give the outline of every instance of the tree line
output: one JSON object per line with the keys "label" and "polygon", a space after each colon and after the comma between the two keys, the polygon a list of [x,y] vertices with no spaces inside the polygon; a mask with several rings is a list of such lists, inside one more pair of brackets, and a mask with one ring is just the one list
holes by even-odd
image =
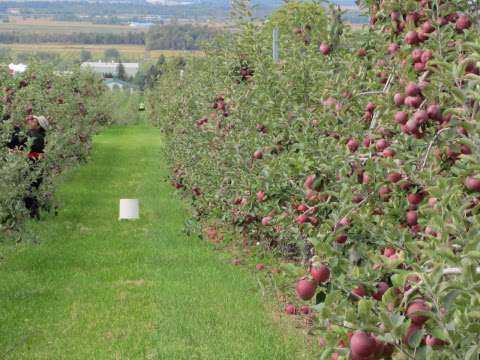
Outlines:
{"label": "tree line", "polygon": [[89,32],[67,33],[29,32],[0,32],[0,43],[12,44],[15,43],[66,43],[89,44],[122,44],[145,45],[145,36],[143,32],[130,31],[123,33],[109,33]]}
{"label": "tree line", "polygon": [[21,43],[64,43],[87,44],[108,44],[131,45],[145,45],[148,50],[199,50],[202,42],[211,40],[219,31],[210,27],[198,25],[182,25],[172,24],[170,25],[159,25],[151,27],[147,33],[135,31],[130,31],[122,33],[111,33],[89,32],[67,33],[29,32],[0,32],[0,43],[8,44]]}
{"label": "tree line", "polygon": [[158,25],[150,28],[146,35],[146,46],[148,50],[167,49],[190,50],[195,50],[199,49],[203,41],[210,41],[218,34],[218,30],[212,28],[207,26],[193,25],[188,24],[184,25],[172,24],[170,25]]}

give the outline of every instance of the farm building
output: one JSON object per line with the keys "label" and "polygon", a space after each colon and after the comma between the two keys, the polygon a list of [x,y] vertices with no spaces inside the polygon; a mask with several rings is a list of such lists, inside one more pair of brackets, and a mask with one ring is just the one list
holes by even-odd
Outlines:
{"label": "farm building", "polygon": [[[115,62],[102,62],[85,62],[81,64],[81,69],[89,69],[96,73],[100,74],[104,76],[112,76],[114,77],[118,75],[118,67],[119,63]],[[139,63],[122,63],[123,67],[124,65],[125,72],[128,77],[134,77],[139,70]]]}
{"label": "farm building", "polygon": [[134,87],[129,83],[125,81],[118,79],[105,79],[104,84],[111,90],[117,89],[122,90],[129,90],[131,93],[134,89]]}

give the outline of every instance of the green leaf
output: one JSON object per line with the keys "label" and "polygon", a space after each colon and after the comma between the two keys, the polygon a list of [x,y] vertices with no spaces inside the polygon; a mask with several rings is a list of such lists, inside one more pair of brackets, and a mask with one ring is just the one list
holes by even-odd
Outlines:
{"label": "green leaf", "polygon": [[423,329],[421,329],[416,331],[409,337],[408,342],[409,347],[413,348],[417,348],[420,344],[425,334],[425,330]]}

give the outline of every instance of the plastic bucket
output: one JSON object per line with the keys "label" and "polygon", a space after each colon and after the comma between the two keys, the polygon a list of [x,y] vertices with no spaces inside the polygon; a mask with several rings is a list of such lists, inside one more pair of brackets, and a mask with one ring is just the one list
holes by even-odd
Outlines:
{"label": "plastic bucket", "polygon": [[132,220],[139,219],[139,200],[137,199],[120,199],[119,220]]}

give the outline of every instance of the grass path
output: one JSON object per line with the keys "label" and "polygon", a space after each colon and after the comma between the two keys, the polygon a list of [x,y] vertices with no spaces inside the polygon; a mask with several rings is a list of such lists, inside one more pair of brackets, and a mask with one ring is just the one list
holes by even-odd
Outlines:
{"label": "grass path", "polygon": [[[0,359],[228,359],[306,359],[303,339],[283,333],[267,313],[256,290],[254,281],[248,273],[228,264],[205,243],[182,234],[182,227],[188,213],[165,179],[167,170],[160,155],[161,144],[158,132],[146,126],[111,128],[96,137],[91,160],[71,174],[58,193],[62,209],[57,217],[50,215],[32,227],[42,240],[39,244],[23,244],[0,261]],[[121,196],[139,198],[141,202],[141,220],[134,222],[118,222],[118,200]]]}

